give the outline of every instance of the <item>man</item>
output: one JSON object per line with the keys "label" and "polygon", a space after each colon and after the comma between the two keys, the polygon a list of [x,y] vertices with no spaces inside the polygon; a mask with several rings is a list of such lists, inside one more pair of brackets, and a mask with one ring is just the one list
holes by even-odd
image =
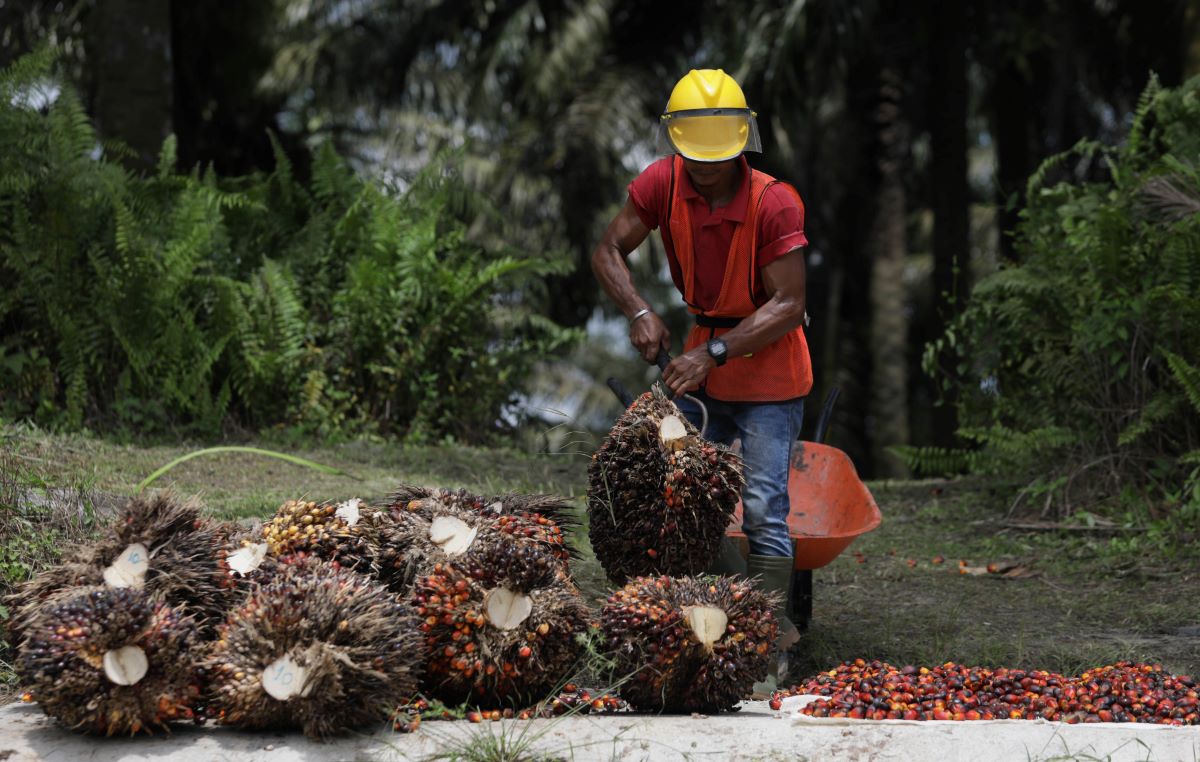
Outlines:
{"label": "man", "polygon": [[[660,349],[670,350],[669,331],[634,286],[625,259],[656,228],[660,228],[673,280],[696,319],[681,354],[666,367],[662,378],[675,396],[691,393],[706,404],[709,416],[706,438],[727,444],[740,437],[747,478],[742,497],[749,554],[745,562],[727,543],[713,571],[757,576],[760,586],[788,600],[793,551],[786,524],[789,505],[787,489],[791,445],[799,437],[804,399],[812,387],[812,372],[802,325],[805,316],[804,207],[795,189],[749,167],[742,152],[761,150],[756,122],[739,85],[721,70],[692,70],[675,85],[660,123],[660,148],[672,155],[653,163],[629,185],[627,202],[608,227],[591,258],[593,270],[605,291],[630,321],[630,340],[646,361],[654,362]],[[776,651],[780,656],[799,638],[781,603],[776,612],[781,625]],[[775,659],[769,681],[755,686],[756,694],[772,690],[783,659]],[[698,426],[700,409],[681,398],[679,408]]]}

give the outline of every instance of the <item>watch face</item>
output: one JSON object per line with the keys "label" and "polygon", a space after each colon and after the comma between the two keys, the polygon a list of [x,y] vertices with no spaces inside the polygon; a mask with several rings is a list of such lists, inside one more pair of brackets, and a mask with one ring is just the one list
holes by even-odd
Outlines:
{"label": "watch face", "polygon": [[719,362],[723,362],[726,358],[727,348],[725,342],[720,339],[713,339],[708,342],[707,348],[710,355]]}

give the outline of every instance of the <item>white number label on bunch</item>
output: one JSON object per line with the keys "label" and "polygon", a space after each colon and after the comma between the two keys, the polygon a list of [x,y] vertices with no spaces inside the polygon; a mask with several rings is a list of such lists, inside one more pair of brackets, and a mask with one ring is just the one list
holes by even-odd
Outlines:
{"label": "white number label on bunch", "polygon": [[116,588],[129,587],[137,588],[141,587],[149,567],[149,554],[146,547],[140,543],[134,543],[127,547],[110,566],[106,568],[103,574],[103,579],[108,586]]}
{"label": "white number label on bunch", "polygon": [[273,662],[264,669],[261,679],[264,690],[272,697],[280,701],[284,701],[294,696],[306,697],[312,687],[307,684],[308,670],[294,661],[290,656],[283,656]]}

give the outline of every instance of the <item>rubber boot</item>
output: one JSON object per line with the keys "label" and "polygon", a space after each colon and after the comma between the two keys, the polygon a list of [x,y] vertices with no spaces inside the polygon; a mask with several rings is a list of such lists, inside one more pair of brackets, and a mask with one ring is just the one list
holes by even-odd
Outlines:
{"label": "rubber boot", "polygon": [[741,554],[738,542],[733,538],[727,536],[722,538],[718,554],[707,570],[708,574],[723,575],[747,575],[747,564],[745,559]]}
{"label": "rubber boot", "polygon": [[790,598],[793,561],[792,557],[762,556],[752,554],[747,557],[747,574],[756,580],[757,587],[764,592],[777,594],[777,601],[774,612],[778,626],[777,637],[772,650],[768,674],[765,680],[753,686],[753,699],[767,699],[777,689],[779,681],[785,677],[788,649],[798,641],[800,636],[798,630],[787,615],[787,604]]}

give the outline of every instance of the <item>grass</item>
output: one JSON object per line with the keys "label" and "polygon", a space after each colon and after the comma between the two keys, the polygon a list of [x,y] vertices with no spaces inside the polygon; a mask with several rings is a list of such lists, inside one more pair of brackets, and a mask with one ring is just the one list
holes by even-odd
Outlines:
{"label": "grass", "polygon": [[[852,658],[882,659],[899,664],[957,663],[1046,669],[1070,673],[1121,660],[1158,662],[1174,672],[1200,674],[1200,611],[1193,592],[1200,583],[1200,546],[1168,544],[1147,533],[1112,531],[1027,531],[1012,528],[1002,519],[1012,496],[984,481],[870,483],[885,520],[879,529],[860,538],[829,566],[814,573],[814,620],[791,658],[793,677],[802,677]],[[547,492],[572,497],[582,523],[574,538],[580,555],[572,570],[587,599],[598,603],[608,584],[588,545],[583,512],[588,442],[576,454],[553,456],[455,446],[415,447],[361,443],[289,451],[295,455],[342,470],[354,478],[315,472],[270,458],[230,453],[194,458],[169,471],[155,485],[199,496],[213,515],[228,517],[268,516],[283,500],[304,496],[323,499],[382,498],[399,482],[466,488],[482,493]],[[80,436],[58,436],[12,427],[0,431],[0,444],[10,471],[38,485],[67,487],[101,505],[111,505],[159,467],[197,448],[190,445],[136,447]],[[12,510],[0,527],[0,558],[17,558],[17,576],[49,560],[67,535],[87,531],[86,521],[37,523],[25,520],[26,534],[12,534]],[[991,563],[1018,564],[1027,574],[1013,578],[959,574],[959,559],[974,567]],[[60,519],[79,516],[86,499],[58,512]]]}
{"label": "grass", "polygon": [[15,585],[28,578],[40,569],[57,562],[63,549],[92,535],[96,522],[89,485],[77,479],[50,482],[7,449],[0,449],[0,701],[15,688],[12,654],[3,624],[9,617],[10,595]]}
{"label": "grass", "polygon": [[503,723],[494,731],[488,723],[464,738],[455,738],[442,733],[441,739],[437,730],[429,731],[444,750],[426,758],[425,762],[538,762],[559,758],[539,753],[534,749],[539,739],[547,733],[552,726],[548,725],[535,732],[533,723]]}
{"label": "grass", "polygon": [[[291,454],[347,472],[350,476],[320,473],[271,458],[241,453],[224,453],[195,458],[175,467],[154,482],[153,488],[171,488],[182,494],[199,496],[213,514],[225,519],[269,515],[285,500],[305,496],[316,498],[383,497],[400,482],[463,487],[486,494],[508,491],[547,492],[579,498],[585,488],[586,455],[534,456],[514,450],[499,450],[458,446],[405,447],[401,445],[360,442],[343,445],[287,450]],[[146,446],[122,445],[80,435],[57,436],[11,427],[0,431],[0,442],[13,458],[51,483],[84,480],[101,494],[132,495],[139,483],[158,468],[202,447],[190,444]]]}

